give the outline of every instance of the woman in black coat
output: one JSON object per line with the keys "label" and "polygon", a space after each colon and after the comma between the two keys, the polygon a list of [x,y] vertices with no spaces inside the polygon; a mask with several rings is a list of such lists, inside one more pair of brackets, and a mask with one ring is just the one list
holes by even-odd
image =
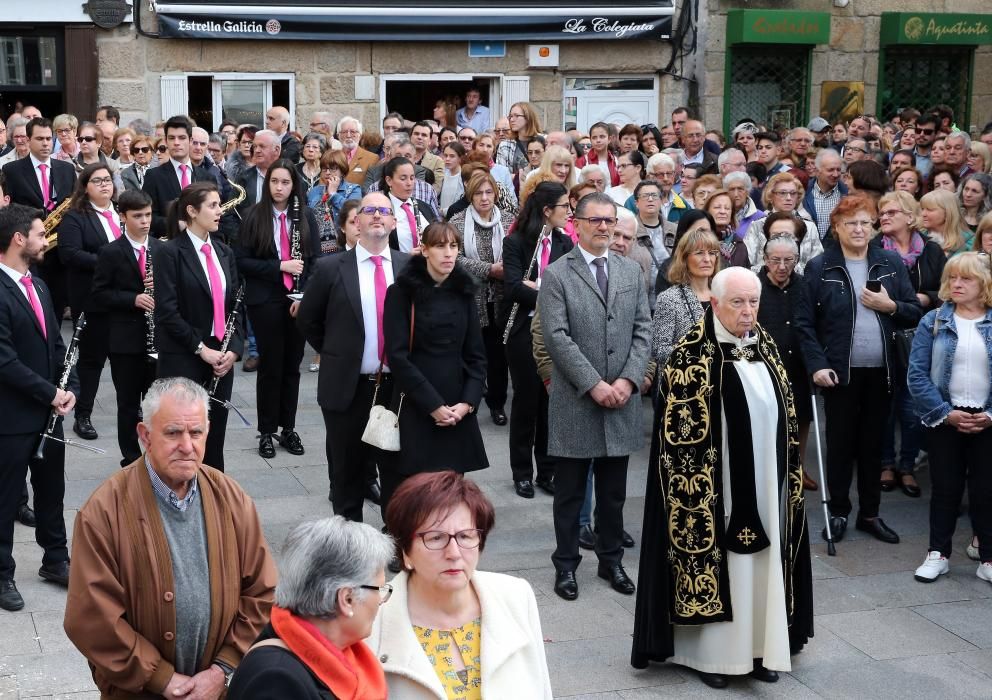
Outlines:
{"label": "woman in black coat", "polygon": [[382,509],[386,508],[390,496],[403,479],[419,472],[453,470],[462,473],[487,468],[489,464],[475,412],[482,400],[486,371],[486,358],[475,299],[474,279],[456,262],[460,245],[457,231],[448,223],[434,223],[423,230],[422,255],[412,257],[386,293],[383,321],[386,356],[385,361],[393,375],[395,389],[393,403],[398,404],[397,390],[403,398],[399,407],[400,451],[396,457],[395,480],[382,473]]}

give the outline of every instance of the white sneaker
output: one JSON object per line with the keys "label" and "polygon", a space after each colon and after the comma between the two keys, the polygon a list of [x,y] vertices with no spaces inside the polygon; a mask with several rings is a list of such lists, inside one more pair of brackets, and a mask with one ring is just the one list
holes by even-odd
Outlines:
{"label": "white sneaker", "polygon": [[970,541],[966,548],[966,552],[968,557],[973,560],[978,561],[980,560],[979,550],[978,547],[973,544],[973,541]]}
{"label": "white sneaker", "polygon": [[[949,570],[949,564],[947,558],[942,555],[939,551],[929,551],[924,562],[915,572],[914,578],[918,581],[926,583],[933,583],[940,575],[947,574]],[[988,580],[992,581],[992,565],[989,565]]]}
{"label": "white sneaker", "polygon": [[976,576],[981,579],[986,581],[992,583],[992,562],[983,562],[978,567],[976,571]]}

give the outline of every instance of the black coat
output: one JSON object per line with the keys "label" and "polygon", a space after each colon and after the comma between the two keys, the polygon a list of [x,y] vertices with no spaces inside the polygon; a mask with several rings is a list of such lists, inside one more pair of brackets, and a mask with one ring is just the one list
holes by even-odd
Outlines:
{"label": "black coat", "polygon": [[812,420],[810,376],[806,370],[798,337],[795,326],[795,308],[803,291],[803,277],[794,272],[785,288],[780,288],[769,280],[767,268],[763,268],[758,274],[762,287],[758,316],[758,322],[772,337],[778,348],[780,357],[792,384],[797,415],[800,424],[807,423]]}
{"label": "black coat", "polygon": [[[144,354],[146,350],[146,323],[145,312],[135,306],[135,298],[144,292],[144,285],[131,244],[125,235],[104,247],[99,252],[90,300],[91,307],[107,313],[109,330],[108,337],[109,347],[114,354]],[[150,236],[146,239],[146,256],[150,256],[154,275],[154,270],[163,242]]]}
{"label": "black coat", "polygon": [[[517,231],[503,239],[503,253],[504,271],[502,307],[499,311],[499,323],[501,328],[505,330],[513,304],[519,302],[520,306],[514,320],[511,336],[526,328],[529,332],[531,320],[530,313],[536,307],[538,291],[523,284],[524,280],[535,281],[538,277],[539,260],[531,264],[535,250],[525,243],[520,232]],[[574,245],[569,237],[556,229],[551,235],[551,245],[549,265],[570,251]]]}
{"label": "black coat", "polygon": [[[265,646],[254,650],[243,658],[234,675],[226,696],[230,700],[266,700],[270,698],[284,698],[296,700],[333,700],[337,698],[317,676],[291,651],[278,646]],[[270,624],[264,628],[258,640],[278,638]]]}
{"label": "black coat", "polygon": [[[280,260],[276,257],[274,245],[269,255],[264,255],[244,247],[240,243],[233,247],[236,256],[238,269],[245,279],[246,289],[245,306],[255,306],[268,303],[288,301],[286,296],[288,292],[283,282],[283,275],[280,269]],[[319,229],[312,210],[307,207],[301,207],[301,216],[305,217],[309,228],[308,241],[309,254],[304,256],[304,270],[299,282],[300,291],[304,290],[320,251]]]}
{"label": "black coat", "polygon": [[[160,238],[166,235],[166,222],[171,206],[179,197],[182,191],[180,181],[170,158],[158,166],[147,170],[142,188],[153,200],[151,232],[154,236]],[[193,166],[190,178],[190,183],[204,181],[216,183],[213,176],[208,172],[201,168]]]}
{"label": "black coat", "polygon": [[[911,285],[916,293],[925,294],[930,300],[929,309],[936,308],[942,303],[938,296],[943,271],[947,258],[939,244],[929,238],[926,233],[920,232],[926,244],[921,253],[911,267],[907,268]],[[876,236],[869,244],[878,248],[882,248],[881,236]]]}
{"label": "black coat", "polygon": [[[27,205],[36,209],[42,209],[44,200],[39,182],[36,176],[30,156],[3,165],[3,173],[6,178],[5,194],[9,195],[12,203]],[[75,168],[71,164],[55,159],[50,159],[49,181],[50,199],[53,203],[53,208],[72,195],[76,182]]]}
{"label": "black coat", "polygon": [[109,242],[98,214],[87,203],[85,211],[72,209],[64,217],[60,225],[57,252],[66,270],[66,274],[69,304],[75,317],[84,310],[92,313],[97,310],[90,302],[90,295],[99,251]]}
{"label": "black coat", "polygon": [[[458,264],[443,284],[437,285],[428,273],[423,256],[414,256],[387,292],[384,313],[384,332],[388,364],[394,377],[393,403],[398,403],[397,392],[405,394],[399,420],[402,450],[398,455],[397,469],[404,474],[451,469],[462,473],[489,467],[475,411],[469,414],[453,427],[438,427],[430,413],[441,406],[465,403],[477,409],[483,396],[486,371],[486,354],[478,319],[473,278]],[[414,315],[412,344],[410,339],[411,311]]]}

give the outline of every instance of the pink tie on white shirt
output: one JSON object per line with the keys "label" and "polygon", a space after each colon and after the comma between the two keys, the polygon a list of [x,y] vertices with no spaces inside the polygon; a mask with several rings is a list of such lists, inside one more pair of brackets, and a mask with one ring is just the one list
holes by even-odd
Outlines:
{"label": "pink tie on white shirt", "polygon": [[219,271],[212,255],[212,249],[209,243],[204,243],[200,249],[206,258],[209,283],[213,305],[213,335],[219,340],[223,340],[226,326],[225,311],[225,303],[223,285]]}
{"label": "pink tie on white shirt", "polygon": [[51,189],[47,175],[48,164],[39,164],[39,168],[41,173],[41,186],[43,197],[44,209],[49,210],[51,202],[49,190]]}
{"label": "pink tie on white shirt", "polygon": [[400,206],[405,212],[411,234],[413,248],[417,248],[420,244],[417,232],[417,221],[413,213],[412,206],[408,203],[404,203]]}
{"label": "pink tie on white shirt", "polygon": [[180,164],[179,166],[181,173],[180,181],[181,189],[184,189],[188,187],[190,183],[188,171],[189,166],[185,164]]}
{"label": "pink tie on white shirt", "polygon": [[383,321],[384,311],[384,304],[386,295],[387,285],[386,278],[383,266],[383,257],[378,255],[374,255],[369,258],[375,264],[374,282],[378,335],[377,333],[378,353],[381,362],[385,364],[386,360],[385,354]]}
{"label": "pink tie on white shirt", "polygon": [[550,241],[548,237],[543,238],[541,243],[542,247],[539,266],[539,277],[543,277],[543,274],[549,263],[550,259]]}
{"label": "pink tie on white shirt", "polygon": [[119,239],[122,234],[121,230],[113,215],[115,213],[109,210],[107,211],[97,211],[98,214],[106,219],[108,224],[115,239]]}
{"label": "pink tie on white shirt", "polygon": [[137,261],[140,274],[143,281],[146,277],[146,249],[144,245],[139,248],[139,252]]}
{"label": "pink tie on white shirt", "polygon": [[[279,213],[280,235],[280,261],[286,261],[290,259],[290,245],[285,213]],[[293,275],[283,272],[283,283],[287,290],[292,290],[294,285]]]}
{"label": "pink tie on white shirt", "polygon": [[27,275],[23,275],[20,280],[21,284],[25,287],[30,305],[35,315],[43,336],[47,341],[47,331],[44,313],[39,299],[33,285],[33,279]]}

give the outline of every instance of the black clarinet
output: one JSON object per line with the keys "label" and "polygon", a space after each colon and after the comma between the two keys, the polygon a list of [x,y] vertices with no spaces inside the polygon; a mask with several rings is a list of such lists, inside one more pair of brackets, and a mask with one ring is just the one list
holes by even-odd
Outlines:
{"label": "black clarinet", "polygon": [[[237,315],[244,298],[245,286],[243,281],[237,291],[233,308],[227,318],[225,332],[219,351],[223,354],[227,352],[236,328]],[[252,425],[244,415],[231,401],[219,399],[215,395],[222,377],[214,376],[209,384],[208,395],[209,400],[214,402],[233,412],[241,419],[245,426]]]}
{"label": "black clarinet", "polygon": [[[298,195],[294,195],[291,209],[290,252],[290,259],[295,260],[302,260],[300,221],[301,214],[300,207],[300,199]],[[301,275],[293,274],[293,285],[290,295],[295,296],[300,295],[299,283]]]}
{"label": "black clarinet", "polygon": [[[39,442],[32,459],[39,461],[43,459],[45,447],[48,440],[54,440],[67,445],[81,448],[103,455],[106,451],[101,448],[82,444],[68,438],[58,438],[54,434],[62,418],[57,409],[53,409],[50,415],[45,430],[41,433]],[[56,386],[58,390],[63,391],[67,389],[71,373],[79,358],[79,345],[81,334],[86,326],[85,313],[80,313],[64,359],[62,373]]]}

